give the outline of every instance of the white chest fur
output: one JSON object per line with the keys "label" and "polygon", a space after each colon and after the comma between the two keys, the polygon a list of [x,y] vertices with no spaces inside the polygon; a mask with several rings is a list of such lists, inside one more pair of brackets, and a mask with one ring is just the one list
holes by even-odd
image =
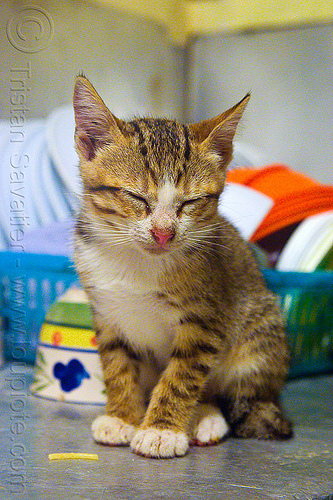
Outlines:
{"label": "white chest fur", "polygon": [[[94,306],[111,328],[116,324],[130,344],[144,350],[148,349],[154,352],[155,357],[161,364],[165,364],[170,356],[175,325],[179,319],[179,312],[160,299],[158,295],[159,290],[158,277],[162,271],[160,262],[157,258],[146,259],[140,255],[122,252],[120,255],[106,254],[101,255],[99,250],[89,249],[89,268],[91,268],[90,283],[93,287]],[[91,252],[98,252],[99,255],[92,255]]]}

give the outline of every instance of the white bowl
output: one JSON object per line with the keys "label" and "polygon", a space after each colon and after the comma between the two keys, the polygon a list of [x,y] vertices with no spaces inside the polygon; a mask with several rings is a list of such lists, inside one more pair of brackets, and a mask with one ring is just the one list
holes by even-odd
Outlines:
{"label": "white bowl", "polygon": [[30,388],[31,392],[37,396],[53,400],[58,400],[73,403],[98,404],[105,404],[106,400],[105,389],[99,355],[96,346],[96,337],[92,325],[91,310],[84,292],[77,288],[70,290],[53,304],[47,314],[40,333],[33,383]]}

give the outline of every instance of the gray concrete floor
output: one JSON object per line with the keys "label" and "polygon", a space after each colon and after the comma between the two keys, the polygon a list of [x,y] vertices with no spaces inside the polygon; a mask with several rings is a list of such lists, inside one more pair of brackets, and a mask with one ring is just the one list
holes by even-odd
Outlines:
{"label": "gray concrete floor", "polygon": [[[295,437],[287,442],[264,442],[229,438],[217,446],[202,448],[192,448],[185,457],[168,460],[153,460],[134,455],[127,447],[112,448],[95,444],[91,437],[90,428],[91,420],[102,411],[101,407],[46,401],[29,394],[27,388],[31,379],[31,368],[24,368],[17,365],[9,365],[0,371],[0,454],[0,499],[51,500],[176,499],[202,500],[206,499],[241,500],[278,500],[333,499],[333,376],[321,377],[289,382],[283,396],[285,406],[295,425]],[[49,452],[92,452],[99,455],[99,461],[48,461]]]}

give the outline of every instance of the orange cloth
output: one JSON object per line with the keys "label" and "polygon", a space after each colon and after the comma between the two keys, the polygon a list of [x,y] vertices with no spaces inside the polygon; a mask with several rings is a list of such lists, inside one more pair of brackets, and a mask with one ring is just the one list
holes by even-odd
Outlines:
{"label": "orange cloth", "polygon": [[251,241],[257,241],[270,234],[291,224],[302,221],[307,217],[324,211],[333,210],[333,186],[329,186],[321,184],[311,179],[304,175],[294,171],[284,165],[276,164],[257,169],[247,168],[233,169],[227,173],[227,181],[243,184],[263,193],[275,200],[272,208],[252,237]]}

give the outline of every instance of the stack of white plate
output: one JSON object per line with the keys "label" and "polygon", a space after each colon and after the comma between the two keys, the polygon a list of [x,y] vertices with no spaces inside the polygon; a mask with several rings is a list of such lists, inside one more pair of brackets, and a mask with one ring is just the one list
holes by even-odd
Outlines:
{"label": "stack of white plate", "polygon": [[78,156],[75,150],[74,140],[75,126],[74,112],[72,107],[65,106],[56,109],[48,118],[46,122],[46,138],[48,151],[62,184],[65,188],[70,205],[75,209],[77,205],[77,195],[81,193],[81,185],[78,166],[79,162]]}
{"label": "stack of white plate", "polygon": [[[4,149],[6,145],[7,139],[9,139],[9,126],[8,122],[0,122],[0,176],[3,175],[4,165],[2,159]],[[5,249],[7,245],[7,241],[5,235],[5,231],[1,219],[2,219],[1,215],[3,210],[3,206],[4,202],[1,202],[0,215],[0,250]],[[8,170],[7,173],[8,176]],[[1,187],[1,181],[0,184]]]}
{"label": "stack of white plate", "polygon": [[288,241],[280,255],[276,268],[281,271],[302,271],[311,272],[317,269],[317,268],[333,247],[333,211],[329,211],[313,216],[307,218],[298,226]]}
{"label": "stack of white plate", "polygon": [[[41,226],[47,226],[56,221],[64,220],[71,216],[77,205],[77,198],[81,190],[78,173],[78,158],[74,148],[74,132],[75,128],[73,112],[70,107],[56,109],[47,120],[35,120],[27,123],[22,129],[25,139],[21,142],[13,142],[10,131],[10,123],[4,121],[0,122],[0,198],[1,202],[0,219],[0,249],[11,249],[15,243],[12,232],[19,227],[26,232]],[[10,162],[17,161],[21,157],[21,165],[27,164],[26,168],[15,169],[20,178],[13,177],[14,170]],[[13,201],[20,202],[21,213],[17,211],[18,204]]]}

